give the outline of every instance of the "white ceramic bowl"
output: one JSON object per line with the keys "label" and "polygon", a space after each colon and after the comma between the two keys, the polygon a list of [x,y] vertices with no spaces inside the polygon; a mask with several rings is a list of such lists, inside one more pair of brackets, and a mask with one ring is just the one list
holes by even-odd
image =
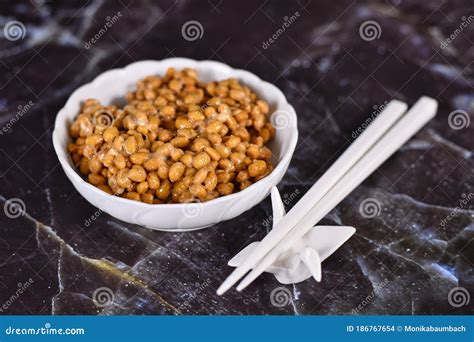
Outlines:
{"label": "white ceramic bowl", "polygon": [[[56,117],[55,126],[53,133],[53,144],[59,160],[67,176],[79,193],[90,203],[120,220],[154,229],[172,231],[183,231],[203,228],[237,216],[261,202],[269,193],[272,187],[281,180],[288,167],[297,142],[297,119],[294,109],[286,100],[282,92],[273,85],[246,71],[233,69],[221,63],[212,61],[199,61],[183,58],[172,58],[159,61],[146,60],[134,63],[124,68],[110,70],[100,75],[90,83],[84,85],[74,91]],[[276,129],[276,135],[269,146],[273,153],[274,170],[271,174],[241,191],[203,203],[175,204],[147,204],[110,195],[85,181],[74,166],[67,150],[67,145],[71,140],[69,134],[69,125],[79,112],[81,102],[88,98],[96,98],[104,104],[110,104],[134,88],[137,80],[152,74],[163,75],[169,66],[178,69],[189,67],[197,69],[200,79],[206,82],[234,77],[240,80],[268,102],[273,113],[271,120]]]}

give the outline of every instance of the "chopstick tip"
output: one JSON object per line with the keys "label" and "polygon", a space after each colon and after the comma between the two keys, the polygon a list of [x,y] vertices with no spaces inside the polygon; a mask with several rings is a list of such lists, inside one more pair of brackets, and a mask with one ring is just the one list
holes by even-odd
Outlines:
{"label": "chopstick tip", "polygon": [[236,287],[236,290],[239,292],[243,291],[253,280],[253,279],[249,281],[247,278],[244,278],[240,284]]}
{"label": "chopstick tip", "polygon": [[221,296],[227,291],[224,287],[223,289],[223,285],[222,285],[216,290],[216,294],[219,296]]}
{"label": "chopstick tip", "polygon": [[423,96],[419,99],[425,103],[425,106],[428,106],[429,110],[430,110],[436,113],[438,106],[438,101],[435,99],[427,96]]}
{"label": "chopstick tip", "polygon": [[217,294],[217,295],[221,296],[225,293],[231,288],[234,283],[233,281],[232,283],[230,277],[228,277],[219,287],[216,292]]}

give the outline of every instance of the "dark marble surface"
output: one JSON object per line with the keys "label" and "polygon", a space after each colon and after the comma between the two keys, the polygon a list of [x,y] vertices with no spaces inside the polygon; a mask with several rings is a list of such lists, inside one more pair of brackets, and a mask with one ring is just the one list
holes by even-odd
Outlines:
{"label": "dark marble surface", "polygon": [[[0,215],[0,306],[1,314],[303,314],[472,314],[474,289],[474,177],[474,124],[473,31],[474,9],[471,1],[305,1],[288,2],[222,1],[98,1],[70,1],[61,3],[2,1],[0,21],[3,35],[0,41],[0,199],[3,209]],[[190,233],[161,233],[121,222],[89,205],[74,189],[59,166],[50,140],[55,116],[73,90],[109,68],[121,67],[137,60],[166,58],[172,56],[219,60],[234,67],[247,69],[281,88],[298,113],[300,138],[291,166],[279,187],[284,195],[303,194],[353,138],[354,132],[385,102],[395,97],[412,104],[421,94],[434,97],[440,102],[438,116],[325,218],[325,223],[356,226],[357,234],[323,264],[323,282],[308,281],[287,288],[292,299],[281,308],[272,304],[271,292],[280,285],[267,273],[242,293],[231,292],[222,297],[215,296],[215,289],[230,271],[225,262],[249,242],[261,239],[267,231],[270,203],[269,199],[237,218],[202,231]],[[203,25],[202,38],[190,42],[182,37],[181,27],[191,19]],[[370,198],[380,211],[374,218],[365,218],[360,211],[361,202]],[[86,50],[85,45],[120,11],[120,18]],[[17,36],[2,29],[13,20],[19,20],[26,29]],[[20,216],[4,201],[19,198],[24,204],[25,214]],[[375,37],[361,35],[359,28],[367,21],[375,21]],[[456,296],[448,293],[457,286],[465,289]],[[291,23],[281,32],[286,17]],[[102,304],[109,294],[113,302]],[[450,36],[454,37],[450,43],[443,43]],[[276,41],[267,44],[275,33]]]}

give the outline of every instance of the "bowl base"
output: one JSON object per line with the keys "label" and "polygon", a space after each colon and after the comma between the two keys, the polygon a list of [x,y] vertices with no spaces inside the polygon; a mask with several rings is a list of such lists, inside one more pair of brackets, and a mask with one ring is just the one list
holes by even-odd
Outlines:
{"label": "bowl base", "polygon": [[180,233],[184,232],[188,232],[200,230],[214,225],[215,224],[207,224],[209,225],[199,226],[201,227],[183,228],[162,228],[154,227],[146,225],[141,225],[141,226],[154,230],[171,233],[176,232]]}

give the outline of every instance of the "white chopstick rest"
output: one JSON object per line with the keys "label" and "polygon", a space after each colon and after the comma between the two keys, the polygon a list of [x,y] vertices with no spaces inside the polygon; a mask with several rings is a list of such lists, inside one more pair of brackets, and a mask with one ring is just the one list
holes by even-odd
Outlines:
{"label": "white chopstick rest", "polygon": [[[321,281],[322,276],[321,271],[321,263],[331,255],[351,237],[355,232],[355,228],[343,226],[315,226],[288,250],[284,253],[268,268],[265,271],[273,274],[280,283],[285,284],[292,284],[301,282],[312,277],[317,281]],[[273,213],[272,212],[274,228],[285,215],[284,205],[277,188],[273,187],[271,193]],[[258,248],[258,242],[253,242],[245,248],[229,261],[228,266],[237,267],[249,254],[253,249]]]}
{"label": "white chopstick rest", "polygon": [[261,259],[256,260],[252,260],[252,264],[256,261],[259,263],[253,269],[242,281],[238,286],[236,290],[240,291],[246,287],[284,252],[310,230],[312,226],[320,220],[362,182],[416,133],[430,120],[436,115],[437,106],[437,102],[433,99],[426,97],[422,97],[365,155],[361,158],[307,214],[298,223],[294,229],[288,229],[286,236],[275,244],[271,246],[271,250]]}
{"label": "white chopstick rest", "polygon": [[377,141],[381,136],[387,132],[390,128],[403,114],[407,108],[406,104],[397,100],[392,100],[369,126],[356,140],[336,161],[321,177],[282,220],[260,243],[259,248],[252,251],[249,255],[222,284],[217,291],[218,295],[222,295],[253,267],[255,266],[256,262],[265,256],[275,244],[283,238],[289,230],[295,226],[296,224],[337,182]]}

